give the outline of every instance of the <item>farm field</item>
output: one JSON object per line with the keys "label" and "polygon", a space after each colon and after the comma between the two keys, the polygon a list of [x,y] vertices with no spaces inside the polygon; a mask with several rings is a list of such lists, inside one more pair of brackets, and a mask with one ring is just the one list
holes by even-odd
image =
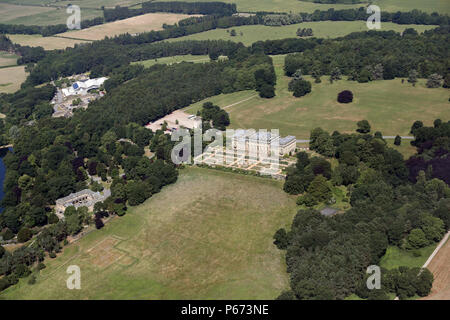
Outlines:
{"label": "farm field", "polygon": [[[137,7],[140,4],[132,0],[78,0],[72,1],[68,0],[64,1],[44,0],[2,0],[0,4],[0,12],[5,13],[0,16],[0,23],[24,24],[29,25],[44,25],[64,23],[68,16],[64,8],[69,4],[78,5],[82,10],[81,15],[83,19],[91,19],[102,15],[100,8],[103,6],[111,8],[117,5]],[[236,3],[238,11],[243,12],[271,11],[278,12],[312,12],[316,10],[326,10],[333,8],[337,10],[353,8],[365,7],[367,3],[353,4],[321,4],[310,1],[288,0],[222,0],[228,3]],[[396,12],[397,11],[409,11],[417,9],[428,12],[450,13],[450,5],[445,0],[373,0],[373,4],[379,5],[382,11]],[[194,2],[198,0],[186,0],[192,2]],[[216,1],[214,0],[204,0],[207,1]]]}
{"label": "farm field", "polygon": [[434,277],[433,287],[430,295],[422,299],[425,300],[450,300],[450,241],[447,240],[445,244],[439,251],[428,266],[428,269],[433,273]]}
{"label": "farm field", "polygon": [[[64,8],[46,7],[34,5],[32,6],[7,4],[2,1],[0,4],[0,23],[32,25],[42,25],[65,24],[69,15]],[[103,15],[102,10],[85,9],[81,9],[81,16],[82,20],[95,18]],[[14,3],[22,3],[20,0]]]}
{"label": "farm field", "polygon": [[389,12],[406,11],[410,11],[416,9],[426,12],[430,13],[435,12],[442,14],[450,13],[450,3],[445,0],[425,0],[427,1],[419,0],[372,0],[373,4],[378,5],[381,9]]}
{"label": "farm field", "polygon": [[[148,31],[153,30],[160,30],[163,23],[174,23],[187,15],[169,14],[146,14],[148,15],[139,16],[102,25],[96,26],[83,30],[66,32],[50,37],[43,37],[40,35],[8,35],[14,43],[32,46],[41,46],[46,50],[59,49],[73,46],[78,43],[85,43],[94,40],[103,39],[106,35],[111,36],[127,32],[131,33]],[[354,32],[367,30],[365,23],[360,21],[344,22],[336,22],[326,21],[324,22],[311,22],[287,26],[277,27],[264,26],[260,25],[254,26],[243,26],[226,29],[217,29],[178,38],[168,39],[167,41],[201,40],[212,39],[225,39],[243,43],[246,45],[250,45],[256,41],[274,39],[281,39],[289,37],[296,37],[296,32],[299,27],[306,28],[312,28],[315,37],[332,38],[345,35]],[[390,23],[383,23],[382,26],[385,30],[392,30],[400,32],[409,27],[415,28],[419,32],[434,28],[434,26],[414,25],[401,25]],[[237,31],[237,36],[232,37],[227,31],[234,29]]]}
{"label": "farm field", "polygon": [[8,21],[13,21],[25,17],[55,11],[55,9],[46,7],[40,7],[36,6],[36,7],[17,5],[5,3],[2,1],[0,4],[0,13],[1,11],[0,19],[0,23],[11,23]]}
{"label": "farm field", "polygon": [[64,7],[70,4],[77,5],[83,8],[95,8],[99,9],[103,6],[108,7],[115,7],[116,5],[125,6],[129,6],[133,5],[138,2],[134,0],[72,0],[74,1],[66,0],[61,1],[57,0],[1,0],[1,2],[12,4],[17,4],[35,6],[41,6]]}
{"label": "farm field", "polygon": [[43,37],[40,35],[33,35],[11,34],[6,35],[10,38],[13,43],[15,43],[26,46],[31,46],[33,47],[40,46],[47,50],[60,49],[64,49],[68,47],[73,47],[76,45],[74,44],[90,43],[90,41],[77,40],[58,37],[53,36],[47,37]]}
{"label": "farm field", "polygon": [[25,81],[27,75],[25,71],[25,66],[14,66],[16,67],[0,68],[0,93],[12,93],[20,89],[20,85]]}
{"label": "farm field", "polygon": [[191,15],[166,13],[150,13],[143,15],[137,16],[130,18],[116,21],[105,24],[95,26],[81,30],[70,31],[63,33],[57,35],[59,36],[90,40],[101,40],[106,36],[110,37],[121,34],[128,33],[134,33],[147,32],[153,30],[163,30],[162,25],[165,23],[170,25],[189,17]]}
{"label": "farm field", "polygon": [[[290,226],[296,211],[295,197],[285,194],[280,181],[207,169],[189,167],[180,171],[178,182],[165,188],[141,205],[133,208],[124,217],[112,219],[103,229],[88,234],[79,241],[67,246],[59,257],[45,260],[46,267],[37,278],[37,283],[31,286],[23,278],[19,284],[0,293],[0,299],[188,299],[273,299],[288,287],[288,277],[282,251],[278,250],[273,243],[272,236],[277,229]],[[66,290],[66,269],[68,265],[78,265],[81,270],[81,290]]]}
{"label": "farm field", "polygon": [[[342,4],[319,4],[315,3],[296,0],[222,0],[222,2],[229,3],[236,3],[238,12],[256,12],[260,11],[275,12],[312,12],[316,10],[327,10],[331,8],[340,9],[358,8],[359,7],[365,6],[365,4],[348,5]],[[198,0],[184,0],[190,2],[195,2]],[[205,0],[205,2],[212,2],[216,0]]]}
{"label": "farm field", "polygon": [[[315,3],[311,0],[307,1],[291,0],[222,0],[223,2],[230,3],[236,3],[238,11],[245,12],[256,12],[260,11],[279,12],[312,12],[316,10],[327,10],[334,7],[336,10],[363,7],[367,6],[367,3],[353,4],[325,4]],[[382,11],[396,12],[397,11],[410,11],[414,9],[417,9],[428,12],[450,13],[450,5],[444,0],[372,0],[373,4],[380,6]],[[197,0],[186,0],[185,1],[193,2]],[[203,0],[207,2],[216,0]],[[369,1],[360,1],[364,3]]]}
{"label": "farm field", "polygon": [[167,64],[169,65],[174,63],[187,62],[202,63],[209,62],[210,60],[209,56],[205,55],[180,55],[178,56],[174,56],[155,59],[143,60],[145,61],[132,62],[132,64],[141,64],[145,67],[147,68],[152,66],[156,64]]}
{"label": "farm field", "polygon": [[[420,79],[417,85],[413,87],[406,82],[402,84],[400,79],[376,81],[365,83],[350,82],[346,80],[340,80],[330,84],[327,77],[322,77],[322,83],[316,85],[310,77],[304,77],[312,83],[312,92],[302,98],[295,98],[287,89],[290,79],[283,74],[284,56],[273,56],[277,76],[276,97],[269,99],[263,99],[258,96],[245,100],[257,92],[250,91],[221,95],[219,107],[235,104],[225,110],[230,114],[231,128],[273,129],[277,127],[282,135],[294,135],[299,139],[309,139],[311,128],[320,127],[328,131],[353,132],[356,128],[356,122],[366,118],[371,124],[373,132],[380,131],[385,135],[409,135],[410,127],[415,120],[422,120],[425,125],[431,125],[436,118],[446,119],[450,118],[450,113],[447,90],[443,88],[431,89],[425,87],[426,79]],[[351,89],[354,94],[354,101],[349,104],[338,104],[337,99],[337,94],[346,89]],[[195,114],[196,110],[206,101],[216,101],[217,97],[198,102],[194,105],[187,107],[186,111]],[[401,144],[407,144],[406,140]]]}
{"label": "farm field", "polygon": [[17,55],[2,51],[0,51],[0,68],[8,66],[13,66],[17,64],[18,55],[17,57]]}
{"label": "farm field", "polygon": [[[288,38],[298,38],[296,34],[297,29],[302,28],[311,28],[313,31],[313,36],[317,38],[334,38],[344,36],[353,32],[368,31],[365,21],[322,21],[318,22],[307,22],[285,26],[272,26],[254,25],[234,27],[226,29],[216,29],[178,38],[172,38],[165,41],[201,40],[211,40],[224,39],[242,43],[247,46],[257,41],[272,40]],[[383,22],[381,26],[383,31],[392,30],[398,32],[402,32],[407,28],[413,28],[420,32],[431,29],[437,26],[413,25],[401,25],[393,23]],[[237,36],[231,36],[229,31],[235,29]]]}

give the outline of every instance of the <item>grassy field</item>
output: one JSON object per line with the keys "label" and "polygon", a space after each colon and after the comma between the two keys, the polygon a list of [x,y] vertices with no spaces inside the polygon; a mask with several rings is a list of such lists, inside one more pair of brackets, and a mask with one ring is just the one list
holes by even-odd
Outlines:
{"label": "grassy field", "polygon": [[[238,11],[243,12],[256,12],[260,11],[277,12],[312,12],[318,9],[321,10],[327,10],[330,8],[340,9],[357,8],[365,5],[363,4],[352,5],[334,4],[319,4],[315,3],[296,0],[222,0],[222,2],[229,3],[236,3]],[[197,0],[183,0],[190,2],[197,2]],[[217,1],[215,0],[203,0],[207,2]]]}
{"label": "grassy field", "polygon": [[16,67],[0,68],[0,93],[12,93],[20,89],[20,85],[25,81],[27,75],[24,69],[24,66],[14,66]]}
{"label": "grassy field", "polygon": [[[450,11],[450,4],[444,0],[381,0],[373,0],[369,1],[365,0],[360,1],[364,3],[360,5],[365,6],[364,2],[368,3],[371,2],[371,4],[378,5],[382,11],[394,12],[401,11],[410,11],[416,9],[427,12],[434,12],[445,13]],[[301,0],[301,2],[313,2],[316,0]]]}
{"label": "grassy field", "polygon": [[116,21],[92,27],[87,29],[70,31],[63,33],[57,35],[60,36],[71,37],[73,38],[91,40],[100,40],[107,36],[111,37],[119,34],[147,32],[153,30],[161,30],[164,23],[171,25],[190,16],[190,15],[166,13],[151,13],[148,14],[137,16],[130,18]]}
{"label": "grassy field", "polygon": [[[34,25],[42,25],[65,24],[69,15],[64,8],[46,7],[34,5],[33,6],[19,5],[15,5],[4,3],[0,3],[0,23]],[[93,19],[91,18],[102,16],[103,14],[101,10],[85,9],[81,9],[81,19]],[[22,3],[20,0],[15,3]]]}
{"label": "grassy field", "polygon": [[[425,80],[421,79],[415,88],[406,82],[402,84],[401,79],[377,81],[366,83],[360,83],[341,80],[330,84],[327,77],[322,77],[322,83],[316,85],[310,77],[304,77],[312,82],[312,92],[304,97],[296,98],[287,89],[290,78],[283,75],[284,56],[274,56],[274,63],[277,75],[276,97],[269,99],[259,98],[254,91],[248,91],[222,95],[201,101],[187,108],[188,112],[195,114],[204,102],[211,101],[222,107],[229,106],[226,110],[230,114],[231,128],[278,129],[282,135],[294,135],[299,139],[308,139],[312,128],[319,127],[329,131],[352,132],[356,129],[356,122],[363,119],[368,119],[372,126],[372,131],[380,131],[385,135],[409,135],[410,127],[415,120],[421,120],[427,125],[431,125],[435,118],[450,119],[450,111],[448,99],[448,90],[443,88],[431,89],[425,87]],[[349,88],[354,94],[354,101],[349,104],[340,104],[336,101],[338,93]],[[401,144],[408,144],[406,140]]]}
{"label": "grassy field", "polygon": [[404,139],[401,141],[401,145],[399,146],[394,145],[394,139],[386,139],[388,146],[398,151],[403,155],[405,159],[409,159],[408,158],[416,153],[416,148],[410,145],[411,140],[408,140]]}
{"label": "grassy field", "polygon": [[[270,26],[256,25],[242,26],[225,29],[216,29],[183,37],[170,39],[166,41],[201,40],[211,40],[224,39],[242,43],[247,46],[257,41],[272,40],[288,38],[297,38],[296,34],[297,28],[312,28],[314,37],[321,38],[334,38],[344,36],[353,32],[368,31],[365,21],[322,21],[320,22],[307,22],[299,24],[295,24],[286,26]],[[384,22],[381,30],[385,31],[390,30],[401,32],[407,28],[413,28],[420,32],[434,28],[436,26],[414,25],[401,25]],[[236,30],[237,36],[230,36],[230,30]]]}
{"label": "grassy field", "polygon": [[40,35],[33,35],[11,34],[6,35],[10,38],[13,43],[15,43],[26,46],[40,46],[47,50],[60,49],[64,49],[67,47],[74,47],[75,44],[84,43],[88,43],[91,41],[86,41],[70,39],[57,37],[53,36],[47,37],[43,37]]}
{"label": "grassy field", "polygon": [[380,262],[380,267],[383,267],[387,269],[392,269],[400,267],[398,266],[417,267],[422,267],[428,258],[437,246],[437,243],[428,246],[417,250],[422,254],[416,258],[412,252],[404,250],[394,246],[389,246],[385,254],[382,258]]}
{"label": "grassy field", "polygon": [[[133,208],[123,217],[114,219],[101,230],[90,233],[77,242],[66,247],[58,258],[44,261],[48,268],[42,270],[35,285],[28,285],[26,279],[22,279],[19,285],[8,289],[0,295],[0,299],[198,299],[272,299],[288,287],[288,278],[283,253],[274,246],[272,237],[277,228],[289,226],[296,211],[295,199],[283,192],[280,181],[200,168],[187,168],[181,171],[178,183],[167,187],[140,206]],[[66,285],[66,268],[70,265],[78,265],[81,270],[81,290],[67,290]]]}
{"label": "grassy field", "polygon": [[[316,10],[327,10],[330,8],[335,8],[336,10],[363,7],[367,5],[366,3],[356,4],[321,4],[310,1],[288,0],[222,0],[223,2],[230,3],[236,3],[238,11],[245,12],[270,11],[271,12],[312,12]],[[443,0],[372,0],[373,4],[380,6],[381,10],[392,12],[401,11],[410,11],[414,9],[419,9],[423,11],[430,12],[436,11],[442,13],[450,13],[450,6],[447,1]],[[185,0],[184,1],[194,2],[198,0]],[[207,2],[216,0],[203,0]],[[368,1],[360,1],[364,3]]]}
{"label": "grassy field", "polygon": [[145,68],[150,67],[156,64],[167,64],[169,65],[175,63],[185,62],[189,62],[200,63],[209,62],[210,60],[209,56],[205,55],[181,55],[179,56],[174,56],[155,59],[146,60],[142,61],[134,62],[131,64],[142,64]]}
{"label": "grassy field", "polygon": [[12,4],[16,4],[34,6],[46,6],[50,5],[53,7],[64,7],[70,4],[77,5],[83,8],[94,8],[99,9],[103,6],[111,8],[117,6],[115,5],[126,6],[134,5],[139,2],[135,0],[72,0],[65,0],[61,1],[57,0],[0,0],[0,2]]}
{"label": "grassy field", "polygon": [[4,4],[2,0],[0,3],[0,23],[14,23],[9,21],[14,21],[20,19],[26,19],[25,17],[42,14],[46,14],[50,12],[55,11],[55,9],[46,7],[42,7],[34,6],[36,7],[16,5],[5,3]]}
{"label": "grassy field", "polygon": [[441,14],[450,13],[450,3],[445,0],[383,0],[373,0],[373,4],[378,5],[382,11],[394,12],[399,11],[410,11],[416,9],[431,13],[433,12],[437,12]]}
{"label": "grassy field", "polygon": [[[265,11],[288,12],[312,12],[315,10],[327,10],[330,8],[340,9],[355,8],[368,5],[363,0],[361,4],[322,4],[316,3],[312,0],[301,1],[297,0],[221,0],[224,2],[237,4],[238,11],[247,12]],[[436,11],[442,13],[450,13],[450,5],[444,0],[372,0],[373,4],[380,6],[382,10],[391,12],[400,11],[410,11],[413,9],[417,9],[428,12]],[[68,0],[55,2],[55,0],[1,0],[1,2],[14,4],[15,3],[35,5],[51,4],[55,6],[65,6],[68,4],[73,4],[78,5],[82,8],[100,8],[101,6],[112,7],[117,5],[126,6],[135,4],[139,1],[131,0]],[[185,0],[184,1],[195,2],[198,0]],[[202,0],[208,2],[217,0]]]}
{"label": "grassy field", "polygon": [[[103,15],[100,9],[102,6],[109,7],[115,7],[116,5],[127,6],[139,4],[134,0],[68,0],[64,1],[44,0],[1,0],[0,5],[0,11],[2,14],[0,17],[0,23],[26,24],[29,25],[47,25],[52,24],[65,23],[68,16],[64,8],[69,4],[77,5],[81,7],[81,11],[82,19],[90,19]],[[316,10],[327,10],[331,8],[340,9],[356,8],[366,6],[366,3],[358,4],[320,4],[309,1],[289,0],[222,0],[225,2],[237,4],[238,11],[245,12],[270,11],[279,12],[312,12]],[[419,9],[428,12],[450,13],[450,6],[447,0],[373,0],[373,3],[380,6],[381,10],[390,12],[401,11],[410,11],[414,9]],[[187,1],[195,2],[198,0],[188,0]],[[203,0],[206,1],[216,1],[214,0]]]}
{"label": "grassy field", "polygon": [[[277,27],[264,26],[260,25],[254,26],[243,26],[226,29],[216,29],[184,37],[170,39],[166,41],[202,40],[213,39],[225,39],[243,43],[248,46],[257,41],[266,40],[281,39],[291,37],[296,37],[296,31],[299,27],[306,28],[312,28],[315,37],[326,38],[333,38],[346,35],[352,32],[362,31],[367,30],[365,23],[360,21],[344,22],[338,22],[327,21],[323,22],[311,22],[287,26]],[[84,43],[90,40],[97,40],[102,39],[106,36],[111,36],[127,32],[131,33],[135,33],[153,30],[160,30],[163,23],[174,23],[187,15],[169,14],[146,14],[148,15],[139,16],[102,25],[96,26],[83,30],[65,32],[56,36],[75,38],[71,39],[56,37],[43,37],[39,35],[8,35],[13,42],[23,45],[36,46],[41,46],[48,50],[72,47],[77,43]],[[400,32],[409,27],[415,28],[419,32],[433,28],[435,26],[413,25],[401,25],[390,23],[382,23],[382,30],[392,30]],[[237,32],[237,36],[232,37],[228,32],[234,28]],[[87,41],[79,40],[76,39],[84,39]]]}
{"label": "grassy field", "polygon": [[17,55],[2,51],[0,51],[0,68],[9,66],[13,66],[17,65],[17,61],[18,57]]}

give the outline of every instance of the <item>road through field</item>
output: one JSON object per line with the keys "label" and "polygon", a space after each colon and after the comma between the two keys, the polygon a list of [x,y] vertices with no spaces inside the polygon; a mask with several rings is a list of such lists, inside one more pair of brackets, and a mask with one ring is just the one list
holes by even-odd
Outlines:
{"label": "road through field", "polygon": [[257,96],[256,94],[254,95],[253,95],[247,98],[231,104],[224,107],[221,109],[227,109],[233,106],[237,105],[241,103],[249,100]]}

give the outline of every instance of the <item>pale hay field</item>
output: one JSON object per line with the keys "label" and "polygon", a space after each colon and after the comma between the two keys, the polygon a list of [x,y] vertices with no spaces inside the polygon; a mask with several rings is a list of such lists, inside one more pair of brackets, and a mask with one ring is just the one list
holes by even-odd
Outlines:
{"label": "pale hay field", "polygon": [[118,21],[96,26],[83,30],[71,31],[59,34],[58,36],[89,40],[100,40],[107,36],[109,37],[125,33],[137,33],[146,32],[154,30],[161,30],[164,23],[169,24],[173,24],[183,19],[190,17],[190,15],[165,13],[151,13]]}
{"label": "pale hay field", "polygon": [[90,43],[90,41],[76,40],[57,37],[52,36],[50,37],[43,37],[40,35],[26,35],[17,34],[13,35],[7,35],[13,43],[16,43],[25,46],[31,46],[33,47],[40,46],[47,50],[60,49],[64,49],[68,47],[74,47],[75,44],[86,43]]}
{"label": "pale hay field", "polygon": [[15,66],[17,67],[0,68],[0,93],[12,93],[20,89],[20,85],[25,81],[27,75],[24,69],[24,66]]}
{"label": "pale hay field", "polygon": [[13,66],[17,64],[18,55],[17,57],[17,55],[2,51],[0,51],[0,67]]}

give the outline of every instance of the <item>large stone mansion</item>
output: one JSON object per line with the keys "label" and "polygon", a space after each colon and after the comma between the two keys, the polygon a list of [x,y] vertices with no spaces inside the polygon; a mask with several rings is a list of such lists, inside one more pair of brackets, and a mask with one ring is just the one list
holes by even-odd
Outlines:
{"label": "large stone mansion", "polygon": [[85,189],[75,193],[71,193],[71,194],[65,197],[56,200],[55,212],[58,217],[62,218],[67,207],[72,206],[76,208],[83,207],[87,207],[89,211],[93,211],[95,203],[103,201],[110,196],[110,189],[105,189],[102,193],[93,191],[89,189]]}

